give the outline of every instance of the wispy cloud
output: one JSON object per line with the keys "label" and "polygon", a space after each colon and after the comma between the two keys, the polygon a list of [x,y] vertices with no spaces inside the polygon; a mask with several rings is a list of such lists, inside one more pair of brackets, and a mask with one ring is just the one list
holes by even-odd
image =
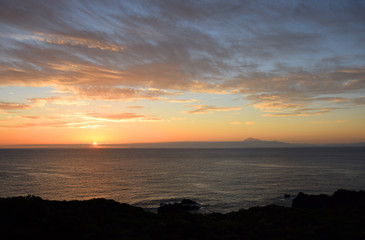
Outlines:
{"label": "wispy cloud", "polygon": [[98,86],[92,87],[82,87],[74,89],[78,94],[80,98],[96,100],[112,101],[131,100],[145,99],[152,100],[159,100],[163,99],[167,96],[171,96],[180,94],[179,92],[175,92],[157,89],[152,88],[148,89],[134,88],[107,87]]}
{"label": "wispy cloud", "polygon": [[5,128],[30,128],[34,127],[51,128],[77,128],[90,124],[90,122],[85,121],[79,118],[79,116],[58,115],[48,116],[40,116],[30,115],[32,116],[22,115],[24,116],[19,116],[25,120],[26,121],[18,121],[17,119],[13,119],[13,121],[9,122],[6,124],[1,125],[0,127]]}
{"label": "wispy cloud", "polygon": [[89,48],[98,48],[102,50],[107,50],[119,52],[126,48],[125,47],[114,44],[108,43],[103,42],[85,38],[70,36],[59,34],[53,34],[35,33],[35,36],[32,36],[32,38],[41,41],[54,44],[63,45],[74,45],[72,46],[78,45],[85,46]]}
{"label": "wispy cloud", "polygon": [[13,119],[15,120],[2,125],[0,127],[13,128],[27,128],[32,127],[55,128],[88,128],[92,129],[103,128],[108,128],[110,124],[122,122],[157,122],[163,120],[153,116],[131,113],[121,113],[117,114],[111,113],[98,113],[95,112],[91,113],[86,113],[64,114],[47,115],[43,116],[39,115],[23,115],[19,117],[25,120],[21,121],[17,121],[17,119]]}
{"label": "wispy cloud", "polygon": [[[362,107],[365,103],[364,97],[357,97],[365,92],[365,51],[363,47],[365,36],[364,13],[365,9],[364,1],[296,1],[286,2],[266,1],[259,4],[255,1],[164,1],[88,1],[30,1],[6,1],[1,4],[0,17],[1,32],[0,37],[0,86],[51,86],[56,88],[55,97],[33,97],[29,103],[39,106],[49,103],[66,105],[76,104],[73,99],[85,104],[89,101],[111,101],[162,100],[174,103],[196,102],[195,99],[176,100],[170,97],[189,92],[197,93],[224,94],[228,99],[230,94],[239,95],[249,106],[259,109],[266,116],[303,116],[320,115],[345,108]],[[230,111],[239,109],[206,105],[194,105],[190,113],[205,113],[209,111]],[[0,102],[0,110],[23,110],[31,108],[31,104],[23,104]]]}
{"label": "wispy cloud", "polygon": [[122,113],[118,114],[110,113],[88,113],[85,117],[85,118],[95,120],[109,122],[114,122],[139,121],[144,121],[142,122],[151,121],[161,121],[161,119],[151,116],[144,115],[132,113]]}
{"label": "wispy cloud", "polygon": [[172,100],[168,100],[168,102],[173,103],[184,103],[195,102],[198,100],[194,99],[189,99],[181,100],[176,99]]}
{"label": "wispy cloud", "polygon": [[22,103],[6,102],[0,101],[0,110],[10,111],[13,110],[23,110],[32,108],[32,105]]}
{"label": "wispy cloud", "polygon": [[22,118],[31,119],[37,119],[35,120],[41,119],[41,116],[21,116]]}
{"label": "wispy cloud", "polygon": [[281,117],[288,116],[312,116],[323,115],[333,110],[338,109],[336,108],[321,108],[315,109],[317,108],[309,109],[304,108],[302,109],[295,109],[292,111],[285,112],[271,113],[266,114],[263,116],[270,116],[268,117],[277,116]]}
{"label": "wispy cloud", "polygon": [[31,98],[27,100],[36,106],[41,107],[48,103],[59,105],[79,105],[81,106],[88,105],[88,103],[84,101],[81,101],[81,100],[74,97],[51,97],[47,98]]}
{"label": "wispy cloud", "polygon": [[359,97],[361,98],[356,98],[352,100],[352,103],[355,105],[365,105],[365,97]]}
{"label": "wispy cloud", "polygon": [[132,105],[128,106],[127,107],[127,108],[132,109],[140,109],[144,108],[144,106]]}
{"label": "wispy cloud", "polygon": [[228,111],[241,110],[241,108],[239,107],[220,107],[205,105],[191,105],[188,107],[192,107],[196,109],[189,111],[184,112],[187,113],[205,113],[209,111]]}

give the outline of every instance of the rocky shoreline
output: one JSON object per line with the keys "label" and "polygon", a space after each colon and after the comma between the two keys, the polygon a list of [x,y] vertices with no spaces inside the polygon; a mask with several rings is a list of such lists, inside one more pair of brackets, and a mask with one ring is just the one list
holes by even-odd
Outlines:
{"label": "rocky shoreline", "polygon": [[300,192],[293,201],[293,207],[288,208],[274,205],[250,208],[224,214],[219,213],[203,214],[189,212],[190,207],[198,204],[187,200],[176,205],[166,206],[158,213],[146,212],[141,208],[105,199],[95,199],[83,201],[50,201],[33,196],[4,198],[0,198],[0,227],[2,239],[134,239],[273,239],[365,239],[365,191],[358,191],[337,190],[332,196],[322,195],[308,195]]}

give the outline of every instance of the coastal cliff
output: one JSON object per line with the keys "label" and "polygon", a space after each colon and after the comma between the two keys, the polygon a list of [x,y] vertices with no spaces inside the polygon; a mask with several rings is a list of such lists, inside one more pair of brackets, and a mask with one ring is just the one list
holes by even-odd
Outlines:
{"label": "coastal cliff", "polygon": [[0,198],[0,228],[3,239],[149,239],[153,238],[158,239],[312,239],[365,239],[365,206],[363,201],[364,191],[357,192],[341,190],[331,196],[321,195],[308,195],[301,193],[293,200],[293,207],[289,208],[274,205],[245,209],[225,214],[218,213],[204,214],[192,214],[184,211],[153,213],[147,212],[140,208],[116,202],[112,200],[98,199],[83,201],[51,201],[32,196],[7,198]]}

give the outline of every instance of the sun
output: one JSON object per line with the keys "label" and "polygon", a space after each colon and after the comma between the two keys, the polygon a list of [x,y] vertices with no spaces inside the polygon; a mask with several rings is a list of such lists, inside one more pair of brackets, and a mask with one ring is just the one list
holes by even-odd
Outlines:
{"label": "sun", "polygon": [[93,142],[93,146],[97,146],[99,144],[97,142]]}

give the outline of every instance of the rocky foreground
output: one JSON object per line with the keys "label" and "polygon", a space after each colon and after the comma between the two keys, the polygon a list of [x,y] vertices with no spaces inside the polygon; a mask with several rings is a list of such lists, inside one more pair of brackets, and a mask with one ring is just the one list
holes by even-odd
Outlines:
{"label": "rocky foreground", "polygon": [[85,201],[48,201],[35,196],[4,198],[0,198],[0,239],[312,239],[365,239],[365,191],[356,192],[343,190],[338,190],[332,196],[322,195],[307,195],[300,192],[293,201],[293,207],[287,208],[273,205],[262,207],[257,207],[224,214],[217,213],[207,214],[193,214],[178,208],[171,208],[171,211],[161,211],[157,214],[145,211],[141,208],[119,203],[112,200],[96,199]]}

